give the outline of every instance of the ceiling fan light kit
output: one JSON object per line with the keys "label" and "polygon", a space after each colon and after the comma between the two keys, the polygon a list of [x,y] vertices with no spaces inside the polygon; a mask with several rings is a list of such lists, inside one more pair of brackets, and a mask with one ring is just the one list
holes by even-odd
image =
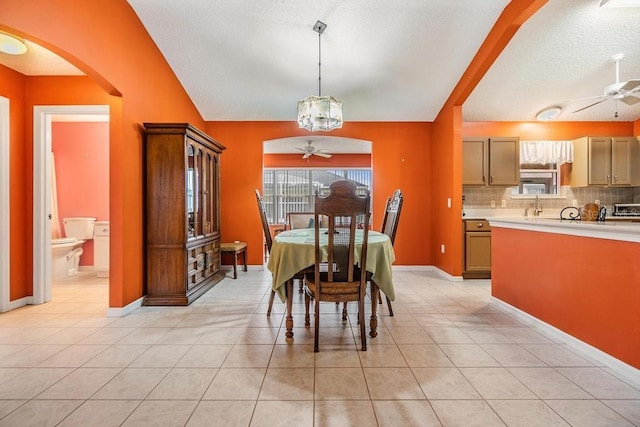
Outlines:
{"label": "ceiling fan light kit", "polygon": [[319,39],[319,59],[318,66],[319,70],[318,85],[318,96],[309,96],[297,103],[297,121],[300,128],[304,128],[310,131],[330,131],[334,129],[342,128],[343,123],[342,108],[342,101],[331,96],[322,96],[321,87],[321,36],[327,25],[318,20],[312,29],[318,33]]}
{"label": "ceiling fan light kit", "polygon": [[27,47],[23,40],[17,37],[7,33],[0,31],[0,52],[11,55],[21,55],[27,53]]}
{"label": "ceiling fan light kit", "polygon": [[536,118],[539,121],[548,121],[557,118],[562,111],[562,108],[559,106],[553,106],[545,108],[537,113]]}

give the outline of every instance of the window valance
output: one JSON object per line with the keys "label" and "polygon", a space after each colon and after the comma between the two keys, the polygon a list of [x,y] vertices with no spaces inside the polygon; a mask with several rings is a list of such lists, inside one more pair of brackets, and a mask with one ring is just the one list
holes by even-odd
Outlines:
{"label": "window valance", "polygon": [[555,163],[560,164],[573,162],[573,145],[572,141],[520,141],[520,164],[542,164]]}

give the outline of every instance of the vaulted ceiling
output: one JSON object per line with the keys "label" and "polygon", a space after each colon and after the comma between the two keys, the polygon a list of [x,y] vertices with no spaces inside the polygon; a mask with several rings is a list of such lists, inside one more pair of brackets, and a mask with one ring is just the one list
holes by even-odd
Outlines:
{"label": "vaulted ceiling", "polygon": [[[176,74],[205,120],[295,120],[297,101],[318,91],[318,34],[311,29],[318,19],[329,25],[322,36],[322,93],[343,99],[345,121],[433,121],[509,0],[216,0],[128,0]],[[571,112],[599,100],[590,98],[603,94],[604,88],[616,81],[616,67],[610,58],[619,53],[625,54],[620,66],[620,81],[640,78],[640,8],[601,8],[599,0],[551,0],[522,26],[463,106],[463,120],[468,121],[532,121],[539,109],[558,104],[564,109],[557,121],[632,121],[640,118],[640,102],[632,106],[611,99],[576,113]],[[26,57],[16,58],[0,55],[0,62],[28,75],[49,74],[78,74],[78,70],[34,46]]]}

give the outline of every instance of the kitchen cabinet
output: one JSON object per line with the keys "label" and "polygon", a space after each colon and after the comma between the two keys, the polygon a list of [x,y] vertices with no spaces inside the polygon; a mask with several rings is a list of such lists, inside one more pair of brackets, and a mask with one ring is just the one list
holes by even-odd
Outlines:
{"label": "kitchen cabinet", "polygon": [[571,166],[570,185],[574,187],[599,186],[618,186],[622,187],[640,185],[640,148],[638,140],[634,137],[584,137],[573,141],[574,147],[574,161]]}
{"label": "kitchen cabinet", "polygon": [[463,185],[476,186],[519,186],[520,176],[519,147],[519,137],[492,137],[490,138],[463,138]]}
{"label": "kitchen cabinet", "polygon": [[143,305],[188,305],[225,277],[220,266],[220,213],[219,192],[220,156],[225,147],[202,132],[188,124],[172,123],[145,123],[146,188],[146,294]]}
{"label": "kitchen cabinet", "polygon": [[464,260],[463,277],[468,279],[477,278],[491,278],[491,229],[488,221],[481,219],[469,219],[463,221],[464,233]]}

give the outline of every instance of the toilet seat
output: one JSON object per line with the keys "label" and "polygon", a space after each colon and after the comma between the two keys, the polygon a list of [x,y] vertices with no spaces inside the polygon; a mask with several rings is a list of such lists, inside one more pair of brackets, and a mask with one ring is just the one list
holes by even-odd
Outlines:
{"label": "toilet seat", "polygon": [[79,240],[75,238],[60,238],[58,239],[52,239],[51,242],[52,245],[60,245],[72,243],[75,243]]}

